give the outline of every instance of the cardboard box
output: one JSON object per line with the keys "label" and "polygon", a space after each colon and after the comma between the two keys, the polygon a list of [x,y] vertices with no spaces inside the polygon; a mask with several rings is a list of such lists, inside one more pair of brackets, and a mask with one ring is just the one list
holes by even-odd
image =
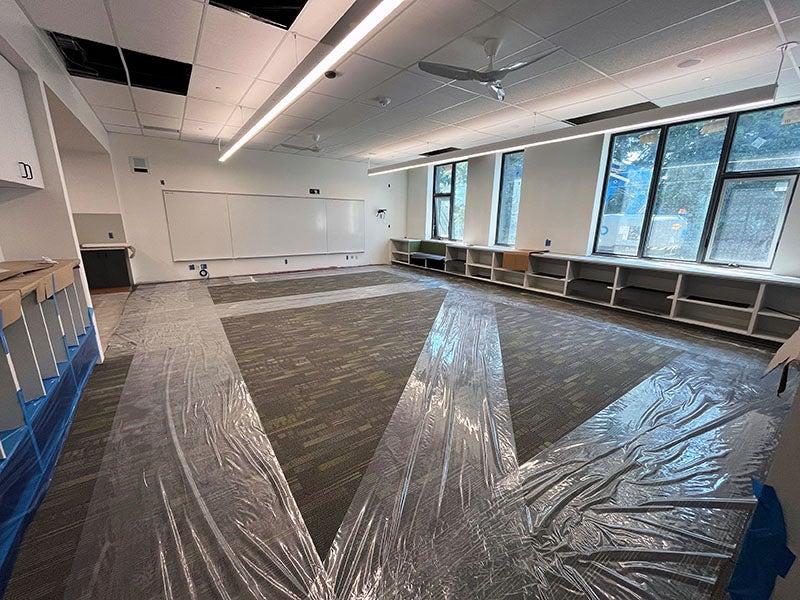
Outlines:
{"label": "cardboard box", "polygon": [[529,265],[528,260],[530,251],[526,250],[518,250],[514,251],[504,251],[502,255],[502,268],[523,272],[527,270]]}
{"label": "cardboard box", "polygon": [[2,314],[0,317],[0,323],[2,327],[6,327],[20,319],[22,315],[21,302],[21,297],[18,291],[0,291],[0,311]]}

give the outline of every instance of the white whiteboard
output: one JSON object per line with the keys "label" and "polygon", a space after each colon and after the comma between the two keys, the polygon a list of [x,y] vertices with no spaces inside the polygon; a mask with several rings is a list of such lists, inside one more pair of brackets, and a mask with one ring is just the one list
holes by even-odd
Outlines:
{"label": "white whiteboard", "polygon": [[365,209],[363,200],[347,200],[259,195],[243,195],[197,192],[163,192],[174,261],[220,258],[246,258],[363,252],[365,245]]}
{"label": "white whiteboard", "polygon": [[164,200],[173,261],[205,259],[233,258],[227,197],[221,194],[215,194],[188,192],[172,192],[164,191]]}
{"label": "white whiteboard", "polygon": [[343,200],[326,200],[327,238],[327,245],[328,253],[360,252],[364,250],[365,244],[365,214],[363,201]]}

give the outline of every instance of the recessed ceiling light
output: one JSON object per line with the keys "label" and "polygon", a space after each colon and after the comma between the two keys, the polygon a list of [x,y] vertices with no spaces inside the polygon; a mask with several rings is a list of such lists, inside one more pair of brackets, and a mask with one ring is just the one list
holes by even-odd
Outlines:
{"label": "recessed ceiling light", "polygon": [[685,68],[689,68],[697,65],[703,62],[701,58],[691,58],[678,62],[677,67],[682,69]]}
{"label": "recessed ceiling light", "polygon": [[706,82],[711,81],[712,77],[708,76],[706,76],[702,78],[702,81]]}

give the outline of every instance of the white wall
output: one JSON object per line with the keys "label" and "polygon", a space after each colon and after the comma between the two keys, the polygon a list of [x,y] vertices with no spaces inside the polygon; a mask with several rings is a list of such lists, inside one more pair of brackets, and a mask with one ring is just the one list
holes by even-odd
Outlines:
{"label": "white wall", "polygon": [[[322,197],[361,199],[366,201],[366,221],[365,252],[347,260],[344,254],[299,257],[275,258],[269,258],[207,261],[211,277],[244,274],[366,264],[389,263],[389,238],[405,236],[407,181],[405,172],[367,178],[366,164],[315,157],[308,157],[254,150],[242,150],[225,164],[218,162],[218,150],[212,145],[110,133],[111,157],[128,241],[136,247],[136,254],[131,264],[136,283],[198,278],[197,271],[189,271],[187,263],[172,262],[162,191],[171,190],[307,196],[309,188],[319,188]],[[129,168],[129,156],[147,157],[150,168],[150,174],[133,174]],[[376,219],[377,208],[388,208],[388,217],[384,220]]]}
{"label": "white wall", "polygon": [[500,155],[488,155],[468,160],[468,176],[465,215],[464,242],[470,244],[486,245],[494,242],[496,223],[497,197],[498,195],[500,159]]}
{"label": "white wall", "polygon": [[406,235],[411,238],[428,239],[431,234],[432,211],[431,198],[433,167],[426,166],[407,171],[408,189],[406,224]]}
{"label": "white wall", "polygon": [[109,155],[105,154],[72,150],[61,150],[60,154],[64,173],[73,213],[120,213],[120,207]]}
{"label": "white wall", "polygon": [[585,254],[591,231],[595,207],[595,195],[603,152],[603,135],[525,149],[526,150],[516,244],[518,248],[544,249],[546,239],[552,240],[551,252],[580,255]]}

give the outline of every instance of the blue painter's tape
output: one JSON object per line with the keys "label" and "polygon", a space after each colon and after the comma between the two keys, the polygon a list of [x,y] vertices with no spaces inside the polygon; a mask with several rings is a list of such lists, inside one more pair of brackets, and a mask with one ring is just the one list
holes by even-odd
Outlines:
{"label": "blue painter's tape", "polygon": [[781,505],[774,488],[757,480],[753,480],[753,491],[758,503],[745,537],[739,557],[727,590],[732,600],[769,600],[772,594],[777,576],[785,577],[795,560],[795,556],[786,545],[787,539],[784,517]]}
{"label": "blue painter's tape", "polygon": [[4,353],[7,354],[10,352],[4,332],[4,324],[3,311],[4,310],[0,309],[0,345]]}

